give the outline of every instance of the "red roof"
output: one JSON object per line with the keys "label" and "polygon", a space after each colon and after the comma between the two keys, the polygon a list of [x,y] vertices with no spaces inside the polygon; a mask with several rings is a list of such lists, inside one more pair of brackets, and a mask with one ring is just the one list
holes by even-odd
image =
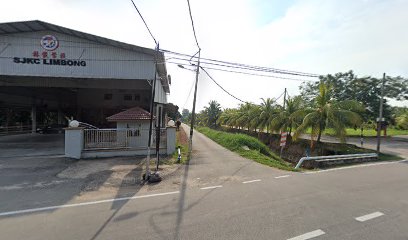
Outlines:
{"label": "red roof", "polygon": [[109,117],[107,117],[107,120],[113,122],[117,121],[134,120],[150,120],[151,115],[150,114],[149,112],[139,107],[135,107],[130,109],[129,109],[119,113],[113,115]]}

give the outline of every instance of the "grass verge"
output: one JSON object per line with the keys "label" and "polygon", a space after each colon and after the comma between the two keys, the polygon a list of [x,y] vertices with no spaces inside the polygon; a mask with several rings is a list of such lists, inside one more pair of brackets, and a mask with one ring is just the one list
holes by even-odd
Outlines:
{"label": "grass verge", "polygon": [[214,130],[206,127],[198,127],[197,130],[219,144],[224,147],[232,151],[237,153],[241,156],[255,161],[262,164],[272,167],[278,168],[283,170],[294,171],[294,169],[291,164],[286,162],[280,158],[275,154],[264,144],[257,139],[253,137],[243,134],[228,133],[226,132]]}
{"label": "grass verge", "polygon": [[405,159],[399,156],[390,154],[380,153],[378,160],[381,161],[395,161],[402,160]]}

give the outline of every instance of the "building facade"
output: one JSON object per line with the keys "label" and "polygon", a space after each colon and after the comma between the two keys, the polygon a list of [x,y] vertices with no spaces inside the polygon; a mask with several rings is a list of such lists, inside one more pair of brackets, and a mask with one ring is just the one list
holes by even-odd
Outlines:
{"label": "building facade", "polygon": [[158,52],[152,49],[144,48],[104,38],[70,29],[40,21],[27,21],[23,22],[0,23],[0,126],[12,126],[18,123],[19,115],[22,122],[28,114],[30,121],[23,124],[30,124],[33,132],[39,124],[46,124],[51,121],[61,123],[65,122],[65,118],[71,118],[100,127],[111,127],[105,118],[126,109],[137,106],[149,111],[153,81],[156,75],[156,86],[155,101],[159,109],[163,109],[163,105],[167,103],[167,96],[170,92],[170,77],[167,72],[163,53]]}

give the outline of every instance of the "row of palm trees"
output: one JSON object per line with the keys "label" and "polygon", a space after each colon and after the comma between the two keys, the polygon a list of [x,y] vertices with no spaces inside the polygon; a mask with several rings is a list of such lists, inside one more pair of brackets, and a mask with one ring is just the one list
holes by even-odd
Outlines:
{"label": "row of palm trees", "polygon": [[[353,100],[341,101],[336,101],[332,99],[332,88],[322,83],[319,85],[319,93],[314,99],[313,103],[306,103],[301,96],[290,97],[286,98],[285,107],[278,105],[272,98],[263,99],[260,105],[249,103],[242,104],[237,108],[229,108],[220,113],[218,118],[215,124],[237,128],[245,129],[249,131],[256,131],[277,132],[286,131],[295,139],[307,131],[311,131],[311,139],[320,142],[322,133],[328,128],[333,129],[334,133],[340,140],[344,141],[347,127],[359,127],[363,122],[360,114],[365,110],[363,105]],[[206,108],[207,112],[211,108]]]}

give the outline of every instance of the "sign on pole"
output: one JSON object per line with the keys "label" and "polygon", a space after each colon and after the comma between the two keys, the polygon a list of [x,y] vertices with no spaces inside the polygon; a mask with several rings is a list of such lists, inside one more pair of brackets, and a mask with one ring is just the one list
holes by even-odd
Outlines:
{"label": "sign on pole", "polygon": [[287,133],[288,132],[283,132],[281,133],[280,146],[283,147],[286,145]]}

